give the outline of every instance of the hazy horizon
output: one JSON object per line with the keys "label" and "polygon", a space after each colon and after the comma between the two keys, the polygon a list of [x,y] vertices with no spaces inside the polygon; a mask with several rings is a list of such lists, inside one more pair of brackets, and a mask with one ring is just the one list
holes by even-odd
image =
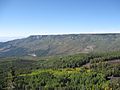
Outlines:
{"label": "hazy horizon", "polygon": [[61,35],[74,34],[120,34],[118,31],[118,33],[112,32],[91,32],[89,33],[63,33],[59,34],[61,33],[57,34],[34,34],[23,36],[19,36],[15,37],[11,36],[7,37],[8,36],[0,36],[0,42],[5,42],[13,40],[18,39],[26,38],[33,35],[33,36],[36,35]]}
{"label": "hazy horizon", "polygon": [[0,35],[0,42],[4,42],[16,39],[18,39],[25,38],[20,36],[16,37],[11,37],[13,36],[9,37],[5,36],[7,37],[1,37]]}
{"label": "hazy horizon", "polygon": [[38,0],[0,0],[0,36],[3,37],[14,37],[23,36],[48,34],[63,34],[82,33],[119,33],[120,31],[120,11],[119,13],[120,7],[120,1],[118,0],[73,0]]}

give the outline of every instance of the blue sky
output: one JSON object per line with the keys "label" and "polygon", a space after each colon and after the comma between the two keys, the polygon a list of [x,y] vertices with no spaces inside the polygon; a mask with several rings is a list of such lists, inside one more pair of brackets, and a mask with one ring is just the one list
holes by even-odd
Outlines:
{"label": "blue sky", "polygon": [[33,35],[44,34],[55,34],[84,33],[96,33],[113,32],[115,33],[120,32],[120,0],[0,0],[0,37],[17,37]]}

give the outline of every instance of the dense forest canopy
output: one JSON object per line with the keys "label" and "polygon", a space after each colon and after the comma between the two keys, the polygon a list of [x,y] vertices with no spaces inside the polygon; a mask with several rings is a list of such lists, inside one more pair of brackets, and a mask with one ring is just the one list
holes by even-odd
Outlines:
{"label": "dense forest canopy", "polygon": [[120,90],[120,0],[0,0],[0,90]]}
{"label": "dense forest canopy", "polygon": [[119,51],[115,51],[113,52],[95,53],[79,54],[64,56],[45,57],[39,58],[41,57],[27,57],[29,56],[21,57],[16,57],[0,58],[0,89],[5,90],[45,90],[43,89],[50,90],[119,90],[120,88],[120,53]]}

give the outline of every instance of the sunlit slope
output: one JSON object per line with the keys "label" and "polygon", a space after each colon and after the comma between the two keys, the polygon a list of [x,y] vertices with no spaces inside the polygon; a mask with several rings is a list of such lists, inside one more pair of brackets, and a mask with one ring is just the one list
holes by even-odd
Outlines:
{"label": "sunlit slope", "polygon": [[32,56],[44,56],[59,55],[63,55],[67,54],[67,55],[71,54],[80,53],[97,52],[113,51],[120,50],[120,34],[71,34],[67,35],[37,35],[31,36],[27,38],[20,39],[7,42],[3,43],[0,44],[0,57],[5,56],[27,56],[25,55]]}

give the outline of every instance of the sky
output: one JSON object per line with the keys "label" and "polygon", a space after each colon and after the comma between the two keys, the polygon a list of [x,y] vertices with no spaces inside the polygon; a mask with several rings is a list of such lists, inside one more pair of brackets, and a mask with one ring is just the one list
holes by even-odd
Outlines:
{"label": "sky", "polygon": [[[120,33],[120,0],[0,0],[0,37],[25,37],[31,35],[37,35],[56,34],[61,34],[90,33]],[[9,39],[11,38],[6,38]]]}

